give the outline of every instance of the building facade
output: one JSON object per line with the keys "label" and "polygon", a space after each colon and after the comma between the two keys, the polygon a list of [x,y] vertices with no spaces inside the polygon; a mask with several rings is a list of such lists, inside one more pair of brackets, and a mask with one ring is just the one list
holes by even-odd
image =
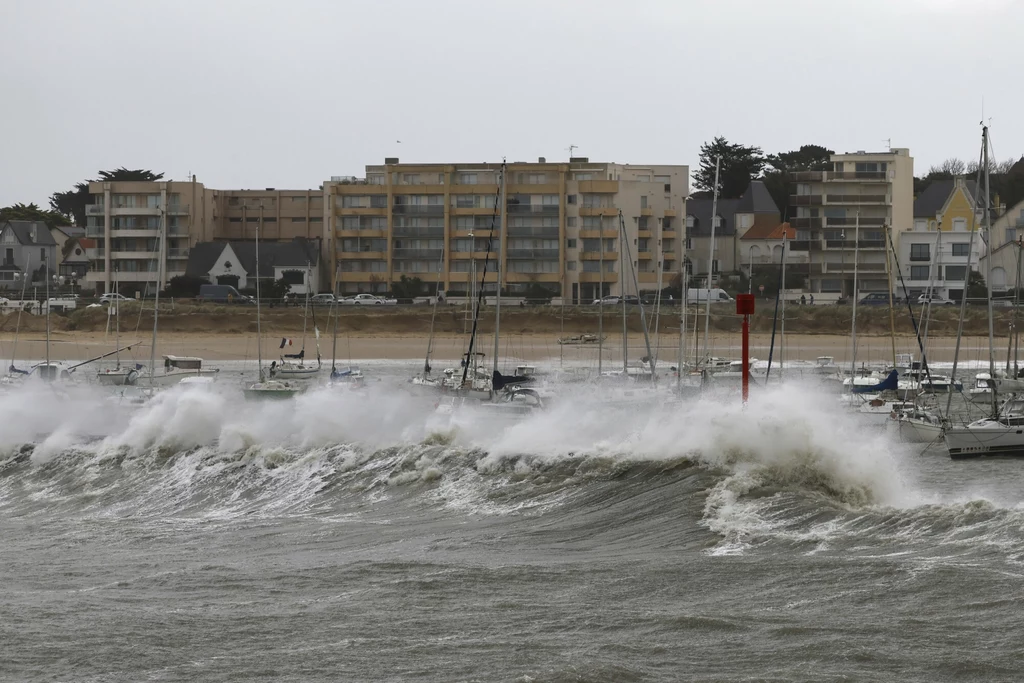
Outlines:
{"label": "building facade", "polygon": [[[85,281],[99,293],[113,291],[115,282],[121,292],[132,296],[152,294],[162,277],[161,288],[173,277],[185,274],[190,248],[201,241],[256,240],[257,227],[262,226],[259,238],[269,241],[290,241],[295,238],[315,239],[324,245],[325,219],[323,190],[212,190],[193,179],[189,181],[126,181],[90,183],[91,202],[86,208],[86,236],[96,240],[96,247],[87,251],[91,264]],[[161,246],[161,234],[167,238]]]}
{"label": "building facade", "polygon": [[899,233],[913,229],[913,160],[907,148],[893,148],[886,152],[870,153],[836,154],[831,156],[832,170],[795,172],[790,204],[798,208],[789,222],[796,231],[796,238],[790,246],[794,254],[807,252],[808,257],[808,289],[820,301],[854,296],[854,273],[856,267],[858,296],[864,293],[888,290],[887,259],[888,248],[886,232],[898,243]]}
{"label": "building facade", "polygon": [[10,220],[0,222],[0,248],[3,260],[0,270],[0,289],[20,289],[23,285],[23,279],[27,274],[30,282],[35,281],[45,284],[42,278],[56,273],[59,260],[57,250],[57,244],[45,223],[29,221]]}
{"label": "building facade", "polygon": [[435,287],[452,295],[470,294],[483,281],[485,290],[494,291],[500,262],[505,292],[527,296],[542,293],[574,302],[587,302],[603,294],[636,293],[666,285],[678,275],[684,251],[680,225],[688,192],[688,167],[633,165],[591,162],[586,158],[572,158],[568,163],[516,162],[507,164],[504,188],[505,204],[501,204],[501,164],[403,164],[393,157],[380,166],[366,166],[364,178],[336,178],[325,185],[332,237],[331,259],[336,294],[389,291],[403,277],[420,279],[431,292]]}
{"label": "building facade", "polygon": [[1003,292],[1021,287],[1020,281],[1024,279],[1024,266],[1021,262],[1021,254],[1024,247],[1024,201],[1021,201],[1007,210],[992,223],[991,232],[991,261],[987,255],[982,257],[978,269],[986,279],[991,278],[993,292]]}

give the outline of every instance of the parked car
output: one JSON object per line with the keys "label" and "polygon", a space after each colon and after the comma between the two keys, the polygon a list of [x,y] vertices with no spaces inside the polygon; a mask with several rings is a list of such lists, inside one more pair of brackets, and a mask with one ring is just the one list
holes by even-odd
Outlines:
{"label": "parked car", "polygon": [[320,293],[322,294],[317,294],[311,297],[311,303],[314,305],[331,305],[337,302],[333,294],[329,293]]}
{"label": "parked car", "polygon": [[602,298],[593,300],[593,305],[597,305],[602,304],[606,306],[613,305],[618,305],[621,301],[621,297],[617,295],[608,295]]}
{"label": "parked car", "polygon": [[255,303],[252,298],[242,294],[234,287],[230,285],[223,285],[205,284],[200,286],[200,290],[197,299],[201,301],[206,301],[220,303]]}
{"label": "parked car", "polygon": [[725,291],[719,288],[688,288],[686,296],[689,303],[706,303],[709,299],[712,303],[723,302],[730,302],[734,301]]}
{"label": "parked car", "polygon": [[101,304],[108,304],[115,300],[123,303],[136,300],[132,297],[128,297],[119,293],[107,293],[100,296],[99,300]]}
{"label": "parked car", "polygon": [[349,305],[393,305],[397,304],[397,299],[390,299],[363,293],[365,294],[358,294],[350,298],[345,299],[342,303]]}
{"label": "parked car", "polygon": [[[874,292],[866,295],[857,302],[861,305],[877,305],[888,306],[890,302],[890,294],[886,292]],[[894,304],[898,299],[892,298]]]}
{"label": "parked car", "polygon": [[[954,305],[953,301],[945,298],[938,295],[932,294],[930,298],[931,305]],[[923,294],[917,298],[917,303],[922,305],[929,303],[929,295]]]}

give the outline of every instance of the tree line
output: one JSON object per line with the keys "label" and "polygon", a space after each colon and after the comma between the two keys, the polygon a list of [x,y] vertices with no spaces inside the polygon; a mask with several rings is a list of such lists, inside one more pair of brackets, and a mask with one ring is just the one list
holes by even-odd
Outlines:
{"label": "tree line", "polygon": [[[797,172],[830,170],[832,166],[831,157],[835,152],[824,146],[809,144],[790,151],[766,155],[760,147],[733,143],[721,136],[701,145],[697,169],[693,174],[694,198],[711,198],[715,185],[716,158],[720,157],[718,189],[720,198],[732,199],[741,197],[752,179],[762,180],[778,207],[783,220],[794,217],[796,208],[789,203],[790,196],[794,193],[792,175]],[[1024,199],[1024,158],[999,162],[990,162],[989,175],[992,196],[998,195],[1000,203],[1009,208]],[[976,161],[968,162],[955,158],[950,158],[937,165],[932,166],[924,176],[914,178],[914,195],[918,195],[934,182],[959,177],[975,178],[981,165]]]}

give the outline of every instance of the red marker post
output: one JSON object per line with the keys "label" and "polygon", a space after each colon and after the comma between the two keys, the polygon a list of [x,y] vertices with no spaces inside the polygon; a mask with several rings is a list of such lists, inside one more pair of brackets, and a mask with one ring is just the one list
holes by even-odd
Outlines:
{"label": "red marker post", "polygon": [[749,316],[755,313],[755,297],[751,294],[738,294],[736,297],[736,311],[738,315],[743,315],[742,332],[742,399],[745,404],[748,401],[749,393]]}

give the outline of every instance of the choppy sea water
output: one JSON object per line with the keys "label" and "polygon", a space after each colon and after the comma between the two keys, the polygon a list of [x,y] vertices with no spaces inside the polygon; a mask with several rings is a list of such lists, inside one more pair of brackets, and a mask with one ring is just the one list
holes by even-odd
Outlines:
{"label": "choppy sea water", "polygon": [[941,448],[902,444],[852,422],[817,388],[794,386],[755,392],[744,410],[734,398],[667,405],[660,399],[609,409],[591,392],[574,393],[547,412],[512,424],[469,413],[452,425],[431,403],[382,380],[357,393],[317,389],[289,403],[246,404],[235,387],[177,387],[136,408],[110,401],[95,387],[58,394],[39,386],[0,394],[0,679],[19,681],[676,681],[1016,680],[1023,665],[1020,615],[1024,552],[1024,463],[1011,460],[952,462]]}

